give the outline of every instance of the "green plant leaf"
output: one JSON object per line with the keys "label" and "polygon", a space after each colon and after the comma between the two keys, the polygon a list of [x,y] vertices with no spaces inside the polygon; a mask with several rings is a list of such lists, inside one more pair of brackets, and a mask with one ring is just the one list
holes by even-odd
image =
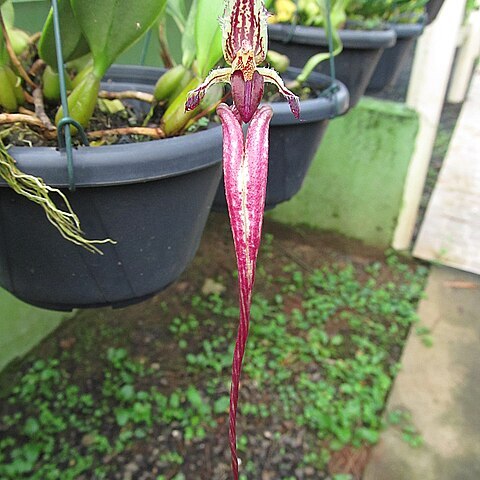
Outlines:
{"label": "green plant leaf", "polygon": [[187,19],[185,26],[185,30],[182,36],[182,65],[189,69],[192,65],[195,59],[196,52],[195,29],[195,25],[198,9],[198,0],[193,0]]}
{"label": "green plant leaf", "polygon": [[182,35],[185,30],[186,19],[187,17],[185,1],[183,0],[168,0],[166,10],[168,15],[172,17],[177,26],[177,27]]}
{"label": "green plant leaf", "polygon": [[229,396],[225,395],[224,395],[215,401],[213,409],[215,414],[221,414],[227,412],[228,410],[229,405],[230,401]]}
{"label": "green plant leaf", "polygon": [[14,10],[13,3],[9,0],[4,0],[2,1],[0,0],[1,12],[5,25],[9,28],[13,27],[14,23]]}
{"label": "green plant leaf", "polygon": [[[329,52],[314,54],[307,62],[306,62],[300,74],[297,76],[296,81],[300,84],[306,81],[311,74],[318,65],[322,62],[330,58],[330,54]],[[334,57],[341,53],[343,49],[343,45],[337,30],[332,23],[333,50],[332,54]]]}
{"label": "green plant leaf", "polygon": [[72,8],[82,31],[89,45],[94,61],[94,74],[99,78],[103,77],[106,71],[119,55],[138,40],[155,22],[163,10],[166,0],[137,0],[133,2],[129,0],[71,0]]}
{"label": "green plant leaf", "polygon": [[125,384],[119,391],[118,395],[120,399],[124,401],[128,401],[132,400],[135,396],[135,390],[132,384]]}
{"label": "green plant leaf", "polygon": [[15,94],[14,85],[11,80],[11,75],[8,73],[12,71],[8,65],[0,65],[0,106],[9,111],[16,111],[18,105],[17,98]]}
{"label": "green plant leaf", "polygon": [[203,400],[201,396],[199,391],[192,385],[190,385],[187,390],[186,394],[187,398],[190,403],[196,410],[200,410],[202,408],[203,404]]}
{"label": "green plant leaf", "polygon": [[126,425],[130,419],[130,413],[129,411],[125,409],[120,408],[115,411],[115,415],[117,424],[121,427]]}
{"label": "green plant leaf", "polygon": [[37,434],[40,428],[40,426],[38,422],[35,418],[30,417],[26,420],[23,431],[27,436],[32,437],[36,434]]}
{"label": "green plant leaf", "polygon": [[198,72],[201,78],[204,78],[222,56],[222,33],[218,19],[222,13],[224,4],[223,0],[198,0],[195,30],[195,38],[197,54],[197,62]]}
{"label": "green plant leaf", "polygon": [[379,432],[373,429],[365,428],[360,428],[358,432],[358,435],[363,439],[372,444],[374,444],[378,442],[379,438]]}
{"label": "green plant leaf", "polygon": [[[89,52],[89,47],[71,7],[70,0],[58,0],[58,7],[62,44],[62,48],[64,63],[80,57]],[[53,11],[51,9],[45,23],[39,43],[39,55],[54,71],[58,72],[53,20]]]}

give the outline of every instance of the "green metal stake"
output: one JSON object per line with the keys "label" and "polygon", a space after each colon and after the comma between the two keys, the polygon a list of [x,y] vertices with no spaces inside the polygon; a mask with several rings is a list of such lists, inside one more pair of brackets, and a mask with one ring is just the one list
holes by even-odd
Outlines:
{"label": "green metal stake", "polygon": [[56,52],[59,77],[61,101],[64,117],[59,123],[57,129],[58,140],[60,149],[65,147],[67,159],[67,170],[69,182],[69,190],[75,191],[75,183],[73,159],[72,141],[70,124],[73,124],[78,130],[84,144],[88,146],[88,140],[80,124],[69,116],[66,84],[65,77],[63,57],[61,42],[60,26],[58,8],[58,0],[52,0],[53,21]]}

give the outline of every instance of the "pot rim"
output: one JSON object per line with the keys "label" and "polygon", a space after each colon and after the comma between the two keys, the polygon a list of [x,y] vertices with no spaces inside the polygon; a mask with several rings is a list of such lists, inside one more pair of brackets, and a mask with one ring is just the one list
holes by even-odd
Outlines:
{"label": "pot rim", "polygon": [[[87,147],[81,146],[73,149],[73,158],[76,187],[109,186],[151,181],[184,174],[212,166],[222,161],[222,134],[221,125],[217,124],[205,130],[182,136],[136,143],[120,144],[97,147]],[[29,174],[41,177],[48,185],[59,187],[69,186],[66,155],[65,151],[60,152],[57,147],[11,147],[9,151],[21,170]],[[142,91],[152,91],[160,72],[166,70],[153,67],[115,65],[107,73],[103,85],[120,80],[122,84],[130,89],[135,85],[140,86]],[[0,186],[7,186],[6,182],[0,179]]]}
{"label": "pot rim", "polygon": [[[343,114],[348,110],[349,102],[349,94],[346,86],[338,80],[336,80],[336,85],[338,89],[336,96],[325,96],[307,100],[302,100],[300,106],[300,122],[304,122],[308,123],[334,117]],[[297,124],[299,122],[292,114],[289,106],[287,102],[283,100],[279,102],[270,103],[273,109],[274,115],[271,121],[271,125]],[[144,67],[132,66],[131,70],[132,76],[136,83],[141,83],[149,85],[157,80],[159,68],[153,67]],[[307,82],[308,85],[326,86],[330,85],[331,81],[329,76],[316,72],[312,72]],[[107,74],[107,79],[115,79],[121,72],[122,65],[114,65]],[[301,69],[289,67],[285,75],[289,79],[295,78],[301,71]]]}
{"label": "pot rim", "polygon": [[[340,29],[338,31],[340,37],[343,44],[344,48],[359,49],[379,49],[388,48],[394,46],[396,42],[396,33],[391,27],[387,26],[381,30]],[[325,29],[318,27],[298,25],[282,24],[269,24],[268,27],[269,38],[287,43],[298,43],[310,45],[324,46],[328,46],[328,37]]]}
{"label": "pot rim", "polygon": [[[187,135],[137,143],[119,144],[97,147],[77,147],[73,149],[73,158],[76,188],[94,187],[120,185],[152,181],[175,176],[210,167],[222,161],[222,130],[220,124],[215,124],[210,128]],[[9,152],[23,172],[40,177],[51,187],[69,187],[66,153],[55,147],[11,147]],[[349,93],[344,84],[337,80],[338,89],[335,94],[301,101],[300,122],[292,114],[286,101],[271,103],[274,113],[271,126],[297,124],[315,122],[332,118],[346,112],[349,104]],[[104,87],[114,82],[121,90],[141,87],[141,91],[153,91],[153,87],[161,72],[166,70],[161,68],[130,65],[114,65],[108,71],[102,83]],[[313,71],[307,83],[311,85],[330,85],[330,77]],[[292,78],[300,73],[300,69],[289,68],[286,75]],[[0,178],[0,187],[7,187],[6,181]]]}
{"label": "pot rim", "polygon": [[[349,93],[346,86],[337,79],[334,84],[339,88],[335,93],[306,100],[300,101],[300,121],[294,117],[287,102],[285,101],[270,103],[273,109],[274,115],[271,121],[271,126],[298,124],[316,122],[336,117],[343,114],[348,110],[349,104]],[[327,86],[331,84],[331,80],[329,76],[316,72],[312,72],[307,82],[307,85],[316,86]],[[301,71],[301,69],[290,67],[287,71],[285,76],[288,78],[295,78]]]}
{"label": "pot rim", "polygon": [[416,23],[389,23],[389,26],[396,32],[397,40],[411,38],[415,38],[419,37],[423,33],[425,26],[425,20],[423,17],[422,20]]}

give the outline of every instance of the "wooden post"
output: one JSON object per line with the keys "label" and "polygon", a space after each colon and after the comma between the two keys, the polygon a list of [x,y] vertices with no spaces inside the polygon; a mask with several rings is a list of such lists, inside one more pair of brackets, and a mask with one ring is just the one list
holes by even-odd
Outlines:
{"label": "wooden post", "polygon": [[448,95],[448,101],[452,103],[460,103],[464,101],[468,88],[475,63],[480,53],[480,10],[474,10],[469,17],[466,26],[466,32],[464,41],[455,64],[454,71]]}
{"label": "wooden post", "polygon": [[408,249],[410,246],[434,144],[451,70],[459,32],[463,19],[466,0],[446,0],[436,20],[427,28],[418,42],[414,62],[407,98],[407,104],[419,113],[420,123],[415,150],[410,164],[405,187],[402,207],[394,236],[393,247],[400,250]]}

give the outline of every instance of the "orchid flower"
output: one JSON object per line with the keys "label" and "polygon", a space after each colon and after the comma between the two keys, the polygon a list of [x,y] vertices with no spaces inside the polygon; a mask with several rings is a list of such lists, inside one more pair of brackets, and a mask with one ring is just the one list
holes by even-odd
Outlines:
{"label": "orchid flower", "polygon": [[189,111],[197,107],[209,87],[217,83],[230,83],[232,88],[232,98],[243,122],[248,123],[257,109],[263,95],[264,82],[275,84],[280,93],[286,98],[295,117],[299,118],[299,98],[286,88],[282,80],[276,71],[272,69],[258,66],[265,61],[268,49],[267,26],[267,19],[268,13],[264,6],[263,0],[225,0],[225,10],[220,22],[223,34],[223,52],[225,60],[230,67],[216,69],[212,71],[201,85],[188,94],[185,109]]}
{"label": "orchid flower", "polygon": [[[267,183],[268,157],[268,129],[273,112],[270,106],[259,107],[264,88],[264,82],[274,83],[287,100],[295,117],[299,118],[299,98],[285,87],[279,75],[272,69],[257,66],[265,60],[267,52],[267,13],[262,0],[225,0],[225,9],[221,24],[223,35],[223,51],[225,59],[230,67],[213,70],[202,84],[188,94],[185,108],[190,111],[197,106],[210,86],[220,82],[231,83],[233,107],[221,103],[217,109],[223,128],[223,162],[225,191],[237,260],[240,308],[240,318],[232,366],[232,379],[230,393],[230,409],[229,436],[234,480],[238,480],[238,460],[236,448],[236,420],[241,370],[249,329],[251,302],[256,263],[260,242]],[[241,122],[250,123],[245,140]]]}

